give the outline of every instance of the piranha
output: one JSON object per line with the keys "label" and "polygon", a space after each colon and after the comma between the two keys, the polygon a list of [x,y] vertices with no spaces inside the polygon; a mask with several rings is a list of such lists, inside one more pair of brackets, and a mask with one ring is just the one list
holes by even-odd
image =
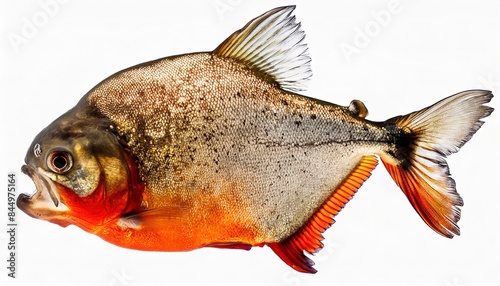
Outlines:
{"label": "piranha", "polygon": [[294,5],[268,11],[234,33],[212,52],[191,53],[163,58],[133,66],[112,75],[95,86],[74,107],[54,121],[37,135],[28,150],[22,171],[34,181],[37,190],[32,194],[20,194],[16,205],[28,215],[66,227],[71,224],[121,247],[149,251],[188,251],[204,247],[240,249],[268,246],[285,262],[297,271],[315,273],[310,255],[322,249],[323,232],[333,224],[336,216],[367,179],[380,160],[425,223],[436,232],[449,238],[459,234],[460,208],[463,202],[450,175],[446,157],[458,151],[484,123],[481,119],[490,115],[494,109],[486,105],[494,97],[490,91],[472,90],[457,93],[419,111],[377,122],[366,119],[368,112],[362,101],[354,100],[346,107],[300,95],[311,76],[310,60],[303,30],[292,14]]}

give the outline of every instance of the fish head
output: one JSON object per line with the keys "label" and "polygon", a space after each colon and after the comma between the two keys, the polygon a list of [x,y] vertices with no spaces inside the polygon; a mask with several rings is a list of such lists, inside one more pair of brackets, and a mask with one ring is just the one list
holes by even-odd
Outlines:
{"label": "fish head", "polygon": [[113,128],[106,119],[83,116],[70,112],[55,121],[36,136],[27,153],[22,171],[33,180],[36,190],[33,194],[20,194],[17,200],[18,207],[27,214],[35,218],[45,220],[65,227],[70,224],[76,225],[92,233],[97,228],[133,209],[139,207],[141,200],[142,185],[134,161],[119,141],[114,133],[109,130]]}

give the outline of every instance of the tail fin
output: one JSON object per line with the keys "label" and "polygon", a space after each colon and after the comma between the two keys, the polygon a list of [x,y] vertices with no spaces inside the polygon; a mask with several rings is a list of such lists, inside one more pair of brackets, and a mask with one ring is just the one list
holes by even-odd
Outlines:
{"label": "tail fin", "polygon": [[458,151],[484,123],[481,119],[491,114],[494,109],[484,105],[494,97],[490,91],[472,90],[459,93],[444,99],[431,106],[404,116],[395,117],[386,121],[386,126],[395,128],[400,133],[395,137],[396,149],[380,156],[389,173],[405,194],[415,209],[426,223],[434,230],[445,237],[451,238],[460,233],[457,223],[460,218],[460,211],[459,207],[464,205],[462,199],[455,189],[455,181],[451,178],[445,157]]}

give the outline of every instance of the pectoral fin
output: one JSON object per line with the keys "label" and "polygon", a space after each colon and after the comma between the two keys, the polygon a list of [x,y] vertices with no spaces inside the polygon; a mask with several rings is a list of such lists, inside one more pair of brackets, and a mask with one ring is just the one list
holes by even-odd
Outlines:
{"label": "pectoral fin", "polygon": [[187,217],[189,206],[185,205],[174,205],[176,206],[171,206],[153,209],[131,214],[127,214],[118,220],[118,224],[123,227],[137,229],[149,226],[156,226],[159,224],[167,224],[169,221],[183,219]]}

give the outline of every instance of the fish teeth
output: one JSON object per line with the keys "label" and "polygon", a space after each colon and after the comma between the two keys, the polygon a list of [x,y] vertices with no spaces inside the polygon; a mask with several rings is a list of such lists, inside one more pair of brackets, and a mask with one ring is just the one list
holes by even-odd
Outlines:
{"label": "fish teeth", "polygon": [[36,188],[34,193],[30,195],[26,194],[21,194],[20,197],[25,200],[27,199],[31,201],[36,201],[40,196],[43,199],[44,192],[49,195],[50,199],[54,203],[55,207],[59,207],[60,198],[58,192],[55,191],[55,186],[53,182],[49,179],[44,176],[41,172],[37,172],[33,167],[27,165],[23,165],[21,169],[22,172],[30,177],[34,182]]}
{"label": "fish teeth", "polygon": [[42,182],[43,181],[45,189],[49,195],[55,206],[56,207],[60,206],[59,205],[59,199],[58,192],[55,191],[55,186],[52,180],[48,179],[42,175],[39,175],[39,176]]}

